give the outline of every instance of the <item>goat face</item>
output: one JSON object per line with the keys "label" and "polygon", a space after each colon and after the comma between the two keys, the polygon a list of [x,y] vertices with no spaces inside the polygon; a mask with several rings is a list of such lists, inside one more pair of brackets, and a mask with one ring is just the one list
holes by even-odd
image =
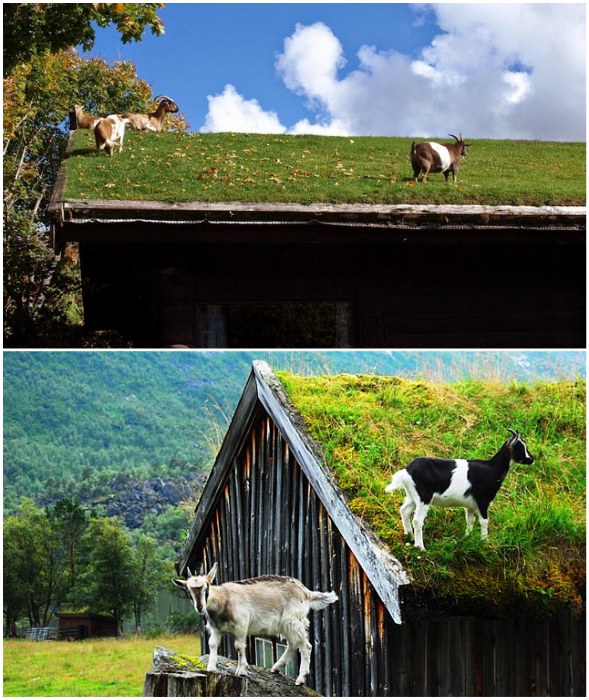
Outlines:
{"label": "goat face", "polygon": [[158,103],[158,106],[162,104],[164,105],[164,111],[168,113],[178,113],[179,109],[176,103],[170,98],[164,95],[159,95],[153,99]]}
{"label": "goat face", "polygon": [[529,451],[525,442],[520,433],[509,428],[508,430],[513,436],[508,442],[508,446],[511,456],[511,462],[526,465],[532,465],[534,462],[534,458]]}
{"label": "goat face", "polygon": [[188,568],[188,579],[186,580],[175,578],[171,579],[175,585],[186,590],[189,594],[195,609],[198,613],[203,614],[206,610],[206,606],[209,588],[216,575],[217,569],[217,563],[215,563],[207,575],[193,575]]}
{"label": "goat face", "polygon": [[472,144],[465,143],[462,138],[461,132],[459,137],[458,137],[452,134],[448,134],[457,141],[455,145],[460,147],[460,156],[463,157],[467,155],[467,153],[466,148],[471,146]]}

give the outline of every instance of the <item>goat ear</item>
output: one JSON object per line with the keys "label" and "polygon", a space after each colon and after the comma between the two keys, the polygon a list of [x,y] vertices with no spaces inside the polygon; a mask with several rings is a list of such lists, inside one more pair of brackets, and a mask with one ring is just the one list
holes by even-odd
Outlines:
{"label": "goat ear", "polygon": [[511,433],[513,437],[512,436],[511,441],[513,441],[517,440],[520,436],[518,432],[510,428],[506,429]]}
{"label": "goat ear", "polygon": [[174,578],[172,578],[172,582],[178,587],[181,588],[186,589],[186,581],[182,579]]}
{"label": "goat ear", "polygon": [[211,584],[215,577],[217,572],[217,562],[215,562],[213,566],[206,576],[207,581],[210,585]]}

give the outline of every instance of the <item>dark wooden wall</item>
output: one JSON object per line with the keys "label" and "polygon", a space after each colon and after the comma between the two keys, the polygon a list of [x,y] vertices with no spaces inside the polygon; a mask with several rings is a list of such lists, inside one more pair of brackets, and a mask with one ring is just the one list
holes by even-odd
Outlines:
{"label": "dark wooden wall", "polygon": [[[249,227],[249,239],[240,241],[241,227],[216,226],[205,240],[199,240],[201,229],[181,228],[186,239],[177,240],[179,227],[145,226],[135,233],[146,238],[140,243],[129,241],[131,226],[105,234],[105,227],[88,225],[87,238],[95,240],[80,242],[86,323],[92,329],[119,330],[138,347],[165,347],[176,343],[196,347],[244,347],[232,328],[231,313],[240,305],[278,304],[290,302],[334,304],[334,332],[313,342],[286,331],[274,341],[271,335],[259,333],[259,345],[252,345],[256,338],[248,339],[248,347],[307,347],[442,348],[576,348],[585,346],[585,232],[458,231],[451,235],[446,231],[375,233],[370,229],[355,229],[354,239],[334,228],[329,238],[313,240],[313,227],[299,227],[288,235],[288,226],[264,228],[265,240],[256,242]],[[257,326],[265,332],[273,324],[261,322]]]}
{"label": "dark wooden wall", "polygon": [[[271,573],[294,576],[314,590],[336,590],[340,600],[324,611],[311,613],[310,635],[314,647],[308,684],[325,696],[524,695],[584,695],[584,624],[568,615],[540,622],[529,618],[498,620],[463,618],[408,622],[402,626],[395,624],[290,451],[289,446],[263,408],[259,407],[252,419],[251,427],[233,462],[221,496],[191,555],[190,567],[195,571],[200,562],[219,562],[219,582]],[[223,654],[234,657],[232,637],[224,642]],[[255,659],[250,645],[249,660]],[[209,649],[204,638],[203,649]]]}
{"label": "dark wooden wall", "polygon": [[495,619],[460,617],[410,622],[401,626],[390,627],[388,641],[389,665],[394,671],[391,675],[387,694],[395,696],[521,696],[525,697],[546,696],[586,696],[586,640],[584,619],[567,612],[544,618],[515,615],[511,618]]}
{"label": "dark wooden wall", "polygon": [[[210,524],[204,545],[194,555],[193,567],[204,560],[207,567],[219,561],[219,582],[271,573],[297,577],[313,590],[336,590],[341,600],[325,610],[311,613],[310,639],[313,645],[309,685],[325,695],[370,695],[372,679],[369,670],[374,638],[384,631],[383,619],[386,612],[372,590],[367,578],[328,515],[276,427],[264,411],[260,410],[254,426],[233,465],[231,474]],[[234,656],[232,639],[225,642],[224,654]],[[254,658],[250,648],[250,661]]]}

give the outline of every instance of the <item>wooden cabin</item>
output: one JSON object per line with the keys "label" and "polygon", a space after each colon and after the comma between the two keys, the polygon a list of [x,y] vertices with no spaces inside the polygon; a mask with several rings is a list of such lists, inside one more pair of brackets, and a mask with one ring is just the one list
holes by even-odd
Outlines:
{"label": "wooden cabin", "polygon": [[[194,522],[176,570],[183,576],[189,567],[194,573],[219,563],[218,583],[266,574],[292,575],[313,589],[337,591],[340,600],[326,610],[311,614],[310,639],[313,645],[309,685],[325,696],[353,696],[502,695],[585,695],[585,621],[567,613],[541,619],[528,615],[501,617],[466,616],[458,611],[432,616],[410,615],[402,590],[411,582],[411,575],[349,508],[347,497],[337,486],[318,444],[311,439],[298,412],[289,401],[280,382],[265,363],[255,362],[195,513]],[[257,665],[270,666],[281,651],[276,640],[250,639],[249,660]],[[219,653],[235,658],[232,638],[225,638]],[[203,650],[207,650],[207,640],[203,630]]]}
{"label": "wooden cabin", "polygon": [[198,348],[585,348],[586,314],[585,260],[586,208],[579,206],[519,206],[250,203],[134,201],[130,184],[128,202],[103,199],[69,199],[64,197],[67,157],[50,203],[54,246],[58,252],[71,243],[79,247],[85,321],[88,330],[118,331],[127,342],[139,348],[181,345]]}
{"label": "wooden cabin", "polygon": [[118,624],[116,618],[110,616],[88,613],[58,613],[58,626],[57,635],[59,639],[69,639],[82,640],[87,638],[116,637],[119,633]]}

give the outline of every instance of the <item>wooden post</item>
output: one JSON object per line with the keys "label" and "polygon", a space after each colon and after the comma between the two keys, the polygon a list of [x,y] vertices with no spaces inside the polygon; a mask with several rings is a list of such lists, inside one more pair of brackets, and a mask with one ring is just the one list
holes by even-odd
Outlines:
{"label": "wooden post", "polygon": [[75,108],[73,107],[68,108],[69,126],[70,130],[76,130],[77,128],[77,122]]}

